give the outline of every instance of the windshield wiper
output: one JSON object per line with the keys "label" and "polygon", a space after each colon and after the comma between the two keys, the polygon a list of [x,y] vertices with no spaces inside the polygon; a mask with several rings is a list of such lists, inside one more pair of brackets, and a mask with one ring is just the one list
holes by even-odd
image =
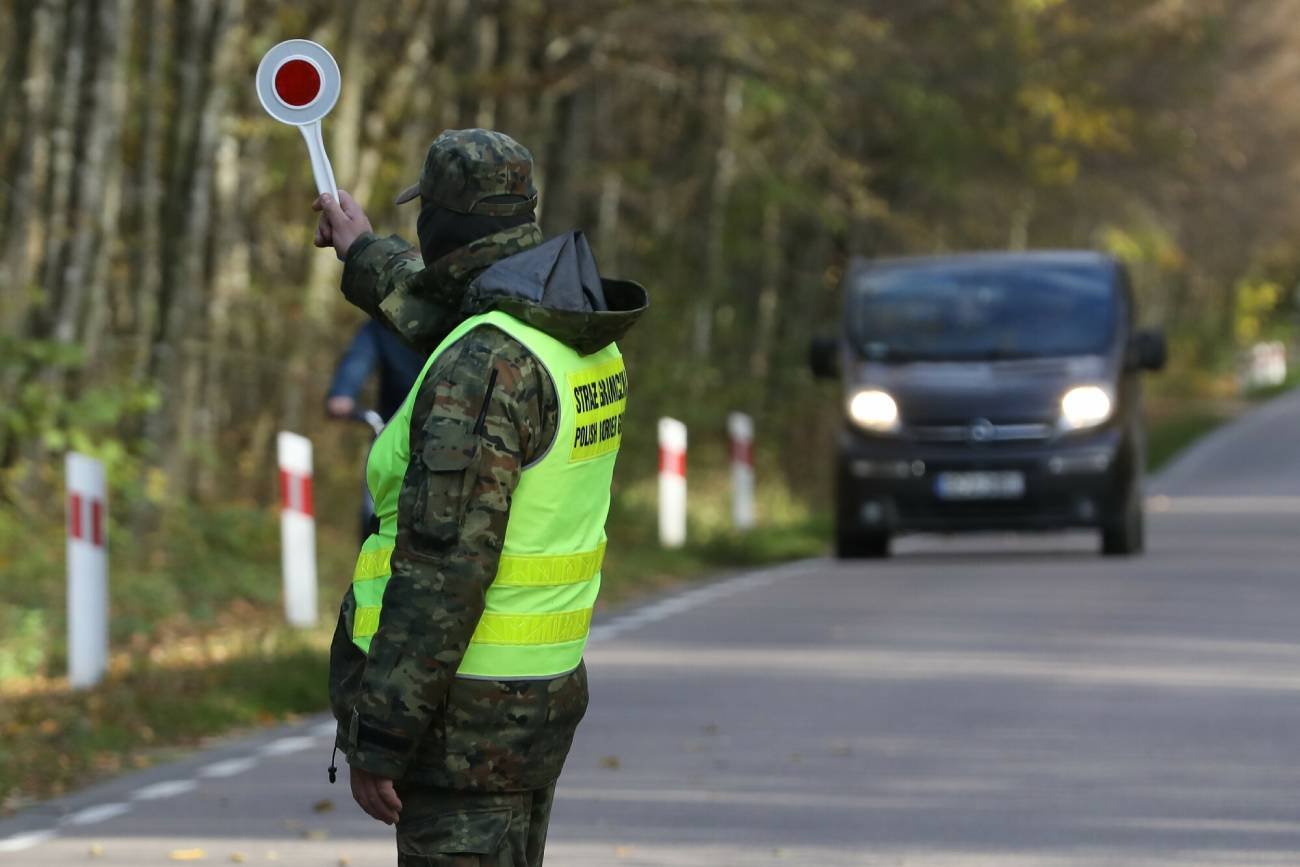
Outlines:
{"label": "windshield wiper", "polygon": [[862,348],[862,353],[869,361],[884,362],[901,362],[921,360],[923,357],[912,351],[901,349],[878,343],[870,343]]}
{"label": "windshield wiper", "polygon": [[1038,355],[1023,351],[1000,349],[990,349],[971,354],[967,357],[976,360],[991,361],[1020,360],[1038,357]]}
{"label": "windshield wiper", "polygon": [[1021,360],[1045,357],[1041,354],[1003,349],[990,349],[965,352],[945,352],[941,350],[909,350],[877,344],[870,344],[863,350],[863,354],[868,360],[885,363],[899,363],[923,361],[956,363],[965,362]]}

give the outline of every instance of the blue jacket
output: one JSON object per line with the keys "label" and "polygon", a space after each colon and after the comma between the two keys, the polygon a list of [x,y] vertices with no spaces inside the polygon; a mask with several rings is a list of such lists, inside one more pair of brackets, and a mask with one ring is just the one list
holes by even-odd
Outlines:
{"label": "blue jacket", "polygon": [[399,409],[423,367],[424,359],[393,333],[371,319],[359,328],[353,340],[339,361],[327,397],[347,396],[359,401],[360,394],[370,376],[378,369],[379,377],[379,391],[378,404],[375,408],[386,421]]}

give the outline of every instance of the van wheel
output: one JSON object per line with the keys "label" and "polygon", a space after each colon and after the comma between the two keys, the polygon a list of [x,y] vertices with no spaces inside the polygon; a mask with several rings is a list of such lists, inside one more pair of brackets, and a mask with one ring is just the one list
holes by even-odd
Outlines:
{"label": "van wheel", "polygon": [[1122,511],[1103,525],[1101,551],[1104,556],[1131,556],[1140,554],[1144,551],[1145,543],[1144,514],[1140,481],[1134,479],[1129,486],[1129,491],[1125,498]]}
{"label": "van wheel", "polygon": [[853,534],[837,533],[835,551],[837,559],[884,559],[889,557],[891,552],[891,537],[887,534],[881,533]]}

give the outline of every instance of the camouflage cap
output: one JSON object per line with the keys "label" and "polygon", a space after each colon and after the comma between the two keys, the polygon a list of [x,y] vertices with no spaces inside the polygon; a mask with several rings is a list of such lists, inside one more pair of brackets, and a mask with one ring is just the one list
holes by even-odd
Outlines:
{"label": "camouflage cap", "polygon": [[[400,193],[394,201],[398,205],[419,197],[455,212],[489,216],[510,216],[532,212],[536,206],[537,192],[532,179],[532,156],[529,150],[504,133],[484,129],[444,130],[429,147],[419,181]],[[499,196],[521,197],[524,201],[484,201]]]}

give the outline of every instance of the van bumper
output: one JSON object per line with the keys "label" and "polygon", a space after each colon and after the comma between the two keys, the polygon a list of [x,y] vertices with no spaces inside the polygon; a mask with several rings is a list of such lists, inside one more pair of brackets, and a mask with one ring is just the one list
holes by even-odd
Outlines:
{"label": "van bumper", "polygon": [[[900,438],[869,437],[847,429],[841,436],[836,474],[836,507],[841,533],[948,532],[1000,530],[1051,530],[1099,527],[1121,502],[1135,473],[1132,453],[1120,428],[1111,427],[1097,431],[1070,435],[1042,443],[1015,445],[987,445],[965,444],[923,445]],[[941,492],[941,479],[952,473],[1020,474],[1024,490],[1018,495],[963,500]]]}

